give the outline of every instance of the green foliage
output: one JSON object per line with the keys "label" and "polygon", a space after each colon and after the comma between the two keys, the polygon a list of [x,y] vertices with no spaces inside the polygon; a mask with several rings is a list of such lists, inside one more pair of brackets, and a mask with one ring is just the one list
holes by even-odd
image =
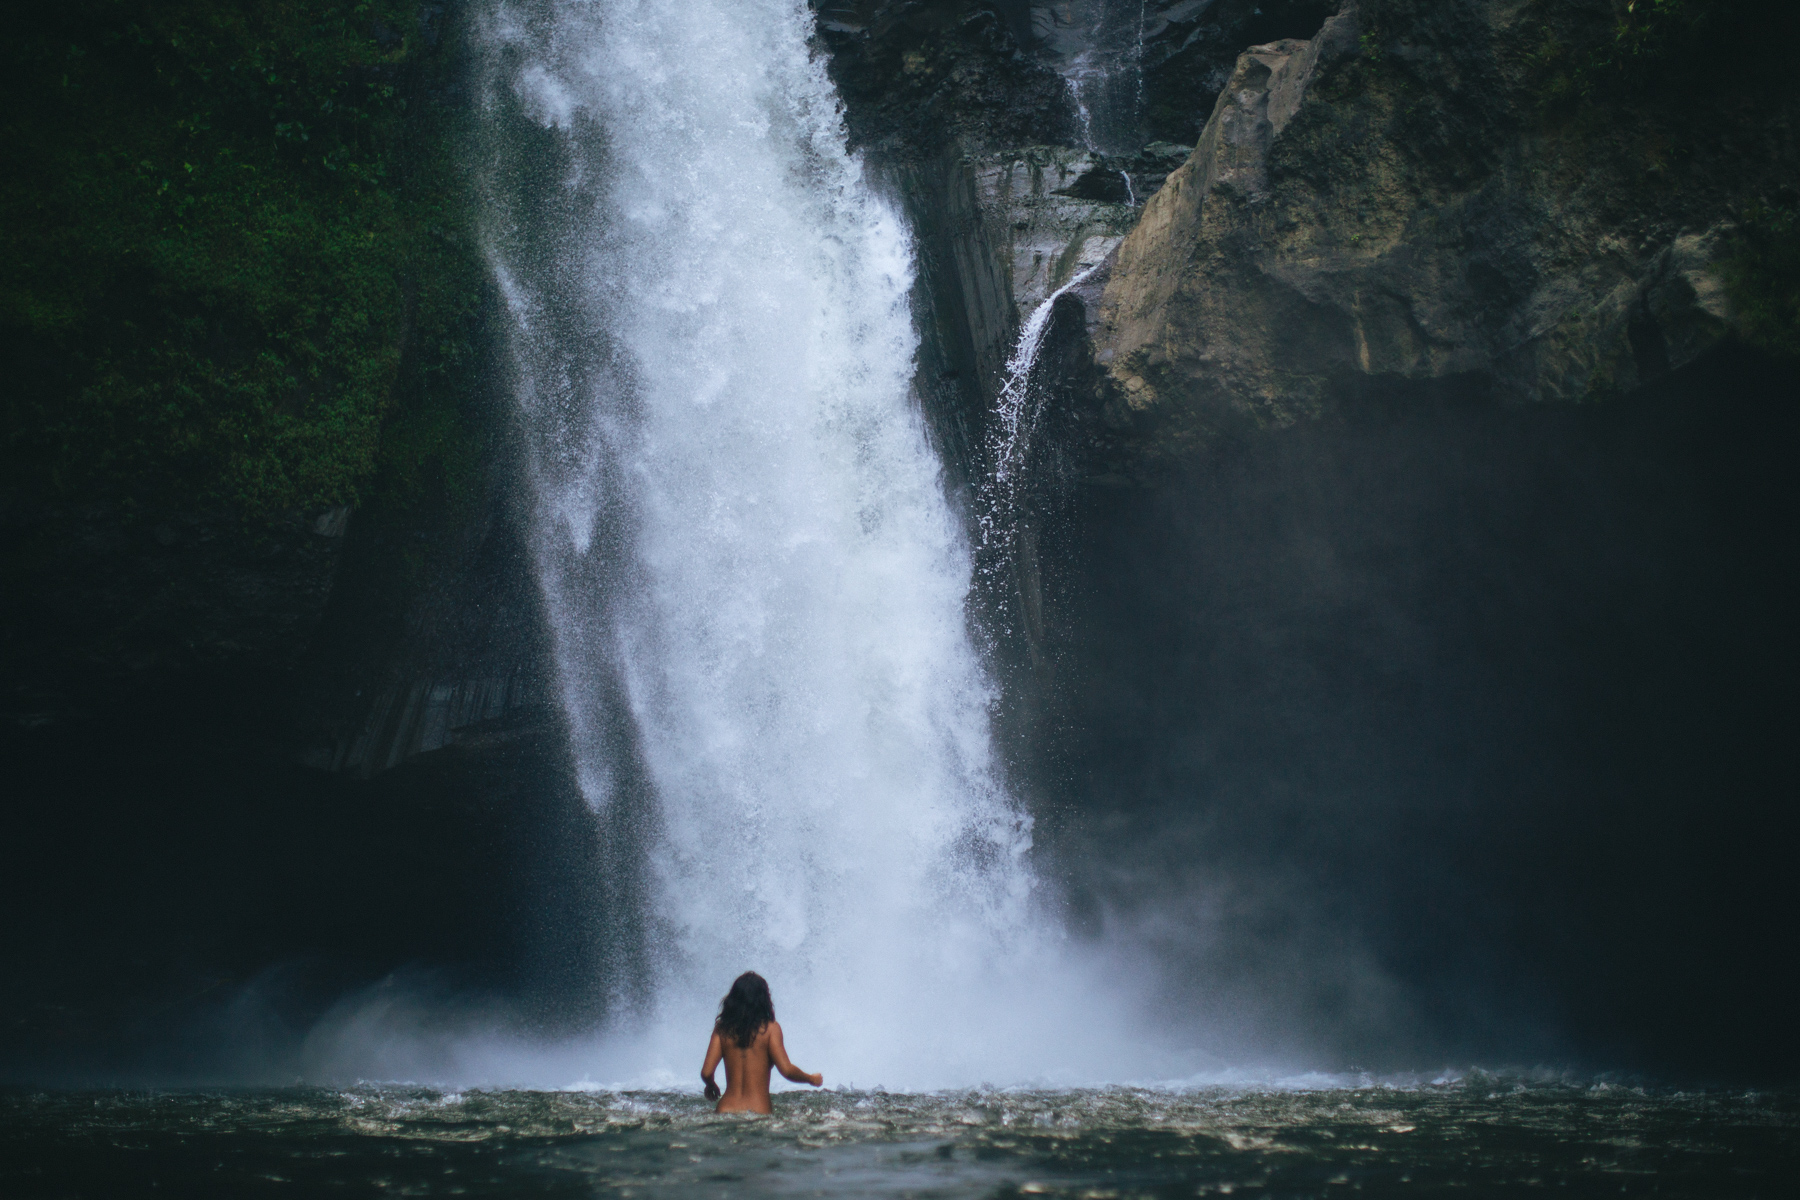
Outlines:
{"label": "green foliage", "polygon": [[1543,38],[1533,58],[1538,77],[1539,104],[1548,116],[1567,111],[1576,105],[1628,89],[1641,82],[1647,68],[1661,65],[1673,45],[1672,29],[1709,17],[1705,0],[1630,0],[1607,27],[1596,24],[1562,21],[1542,20]]}
{"label": "green foliage", "polygon": [[14,486],[119,494],[143,502],[230,506],[249,515],[359,501],[375,474],[383,433],[402,393],[442,410],[472,364],[482,278],[474,255],[456,239],[461,203],[441,119],[407,102],[443,63],[420,35],[414,5],[393,0],[70,0],[34,10],[4,52],[9,98],[0,116],[14,161],[0,201],[0,341],[17,365],[5,405],[5,454]]}
{"label": "green foliage", "polygon": [[1800,4],[1767,5],[1759,0],[1614,0],[1610,17],[1600,17],[1594,6],[1569,6],[1565,0],[1539,0],[1536,12],[1542,39],[1533,55],[1540,109],[1552,117],[1614,101],[1636,104],[1685,102],[1696,89],[1782,87],[1787,79],[1784,62],[1793,36],[1800,31]]}
{"label": "green foliage", "polygon": [[1721,263],[1723,277],[1745,339],[1756,346],[1784,358],[1800,358],[1800,203],[1790,193],[1784,202],[1754,204],[1742,217],[1732,248]]}
{"label": "green foliage", "polygon": [[1615,20],[1611,44],[1602,50],[1601,61],[1615,69],[1628,69],[1632,66],[1672,56],[1694,35],[1701,34],[1725,6],[1713,0],[1628,0],[1623,11]]}

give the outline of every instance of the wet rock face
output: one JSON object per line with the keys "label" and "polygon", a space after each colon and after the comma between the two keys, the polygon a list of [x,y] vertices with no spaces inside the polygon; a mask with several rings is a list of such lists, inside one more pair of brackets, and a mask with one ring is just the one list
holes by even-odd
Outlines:
{"label": "wet rock face", "polygon": [[1293,38],[1310,39],[1340,6],[1337,0],[1166,0],[1147,6],[1141,55],[1143,128],[1147,138],[1192,144],[1198,137],[1215,100],[1231,76],[1237,56],[1245,47]]}
{"label": "wet rock face", "polygon": [[992,147],[1066,141],[1074,136],[1077,122],[1061,79],[1043,59],[1031,52],[1023,4],[986,0],[815,0],[819,42],[829,55],[829,70],[843,100],[852,147],[870,149],[890,160],[917,161],[955,146]]}
{"label": "wet rock face", "polygon": [[[43,737],[90,737],[103,748],[118,740],[120,723],[145,719],[142,709],[191,709],[190,720],[158,734],[202,745],[249,735],[272,764],[289,762],[366,776],[460,740],[459,730],[503,723],[542,726],[548,652],[514,495],[496,488],[493,495],[464,514],[397,513],[388,508],[339,508],[251,523],[230,512],[142,511],[121,503],[14,504],[0,514],[0,555],[14,583],[0,598],[0,748],[28,756]],[[211,725],[227,712],[229,730]]]}
{"label": "wet rock face", "polygon": [[148,518],[117,504],[97,502],[82,505],[14,505],[0,519],[0,554],[12,577],[0,613],[4,629],[0,666],[5,681],[6,727],[11,735],[83,718],[99,697],[175,674],[281,674],[291,672],[306,654],[326,605],[344,539],[347,511],[336,510],[249,527],[229,514],[164,513]]}
{"label": "wet rock face", "polygon": [[489,494],[458,519],[423,520],[379,509],[357,513],[311,652],[292,689],[289,723],[297,759],[310,767],[368,777],[420,754],[461,743],[470,731],[526,725],[542,730],[550,708],[547,678],[550,652],[524,532],[526,518],[513,451],[494,450]]}
{"label": "wet rock face", "polygon": [[[1625,393],[1690,361],[1729,334],[1732,318],[1716,268],[1736,197],[1754,194],[1796,163],[1790,112],[1738,111],[1729,97],[1699,96],[1675,115],[1614,105],[1605,118],[1545,119],[1535,57],[1547,29],[1521,6],[1474,0],[1353,0],[1313,38],[1261,44],[1239,58],[1191,159],[1170,177],[1121,246],[1103,301],[1095,354],[1110,376],[1108,414],[1129,459],[1178,458],[1224,430],[1283,426],[1319,413],[1360,379],[1469,380],[1507,401],[1581,400]],[[1559,9],[1563,21],[1608,19],[1604,0]]]}
{"label": "wet rock face", "polygon": [[1011,267],[1011,295],[1019,315],[1028,314],[1080,271],[1103,261],[1118,244],[1135,219],[1135,208],[1128,203],[1129,175],[1108,158],[1062,147],[1028,146],[1005,153],[984,156],[971,162],[981,206],[994,227],[993,241],[1001,260]]}
{"label": "wet rock face", "polygon": [[1103,51],[1110,72],[1121,77],[1136,68],[1131,47],[1098,44],[1118,31],[1103,27],[1108,5],[1043,6],[1004,0],[822,0],[815,4],[819,42],[843,101],[850,140],[905,208],[914,233],[918,279],[913,302],[923,336],[918,380],[955,488],[965,492],[984,471],[983,446],[990,409],[1020,325],[1055,289],[1108,255],[1132,223],[1138,206],[1186,156],[1189,147],[1157,142],[1106,154],[1087,144],[1074,90],[1062,73],[1083,49]]}

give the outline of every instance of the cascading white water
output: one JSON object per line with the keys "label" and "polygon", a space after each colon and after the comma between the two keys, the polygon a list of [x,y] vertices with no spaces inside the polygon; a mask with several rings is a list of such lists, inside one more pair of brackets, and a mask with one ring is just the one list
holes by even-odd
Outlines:
{"label": "cascading white water", "polygon": [[646,1004],[622,1049],[595,1072],[689,1072],[724,986],[746,967],[769,976],[797,1059],[867,1083],[952,1082],[1043,1073],[1029,1055],[1032,1022],[999,1015],[1055,958],[1034,910],[1029,820],[996,778],[989,732],[991,690],[965,628],[971,563],[910,389],[916,338],[907,305],[913,270],[907,231],[847,152],[836,96],[808,45],[812,16],[804,0],[545,0],[496,6],[487,22],[488,252],[507,304],[537,505],[537,553],[583,790],[625,848],[613,869],[644,878],[619,896],[644,908]]}

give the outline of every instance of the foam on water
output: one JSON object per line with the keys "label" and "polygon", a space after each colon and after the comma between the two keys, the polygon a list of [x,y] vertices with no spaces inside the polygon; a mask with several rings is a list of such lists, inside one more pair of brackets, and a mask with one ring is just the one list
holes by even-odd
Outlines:
{"label": "foam on water", "polygon": [[10,1195],[254,1195],[278,1185],[295,1194],[551,1195],[778,1196],[819,1193],[876,1197],[1036,1195],[1082,1200],[1125,1195],[1511,1195],[1548,1191],[1565,1197],[1779,1195],[1791,1178],[1800,1117],[1795,1094],[1687,1093],[1490,1076],[1454,1084],[1271,1089],[1238,1086],[1072,1091],[965,1089],[926,1096],[842,1092],[783,1097],[773,1119],[714,1114],[696,1094],[469,1091],[382,1087],[219,1093],[0,1093],[0,1192]]}
{"label": "foam on water", "polygon": [[917,340],[908,308],[913,263],[907,230],[846,151],[839,107],[822,64],[808,49],[813,16],[803,0],[550,0],[494,7],[485,26],[491,166],[486,245],[507,306],[535,493],[537,556],[582,788],[608,830],[617,885],[606,920],[639,932],[619,938],[604,986],[616,996],[614,1034],[586,1066],[596,1078],[688,1077],[720,993],[740,969],[768,975],[797,1060],[869,1084],[937,1084],[1041,1074],[1035,1040],[1098,995],[1062,953],[1027,859],[1032,823],[996,774],[988,724],[993,693],[965,628],[971,562],[910,388]]}

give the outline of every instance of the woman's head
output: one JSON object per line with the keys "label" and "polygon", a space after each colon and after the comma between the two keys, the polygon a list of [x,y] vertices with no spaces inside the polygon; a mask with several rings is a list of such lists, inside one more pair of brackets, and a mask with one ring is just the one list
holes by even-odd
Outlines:
{"label": "woman's head", "polygon": [[756,972],[745,972],[737,978],[722,1002],[715,1026],[718,1032],[742,1048],[748,1048],[764,1027],[775,1019],[771,995],[766,981]]}

